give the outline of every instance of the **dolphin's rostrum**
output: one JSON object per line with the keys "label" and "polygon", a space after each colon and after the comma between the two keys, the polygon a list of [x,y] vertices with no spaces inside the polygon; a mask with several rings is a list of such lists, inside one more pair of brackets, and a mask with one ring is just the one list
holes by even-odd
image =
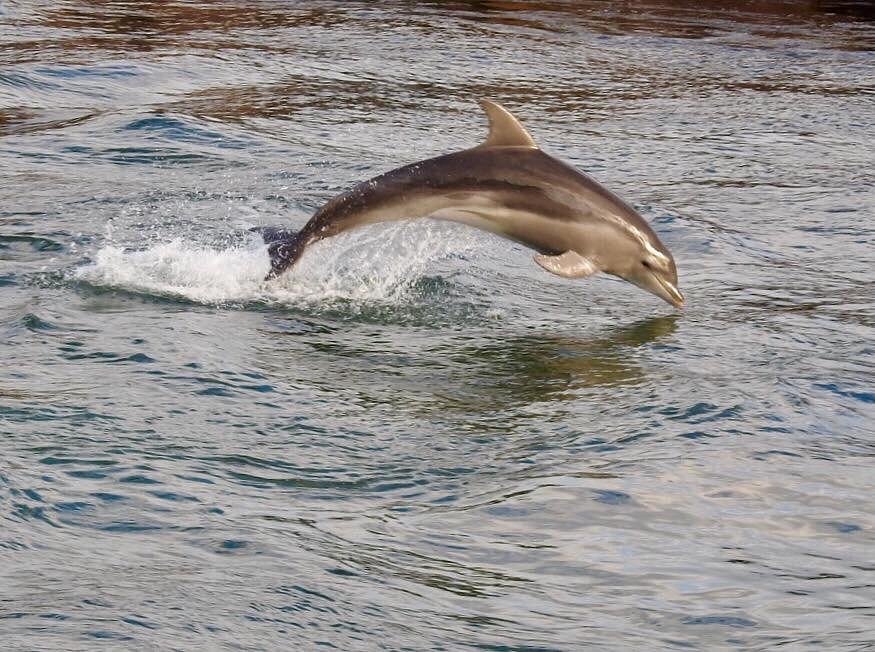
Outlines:
{"label": "dolphin's rostrum", "polygon": [[634,209],[590,177],[544,153],[513,115],[496,103],[484,99],[480,102],[490,121],[489,138],[480,146],[404,166],[363,182],[327,202],[297,234],[273,231],[270,237],[271,270],[266,278],[273,279],[293,266],[310,244],[356,227],[381,222],[421,217],[431,217],[459,222],[492,232],[536,250],[535,261],[547,271],[569,278],[584,278],[601,271],[627,280],[680,308],[685,300],[678,288],[677,273],[673,256],[642,217]]}

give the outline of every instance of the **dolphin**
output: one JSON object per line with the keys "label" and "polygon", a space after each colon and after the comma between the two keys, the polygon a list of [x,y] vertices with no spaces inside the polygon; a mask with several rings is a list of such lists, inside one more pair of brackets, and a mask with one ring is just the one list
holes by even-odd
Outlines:
{"label": "dolphin", "polygon": [[651,293],[678,308],[683,305],[674,258],[645,220],[629,205],[589,176],[544,153],[517,119],[499,104],[485,99],[479,101],[490,123],[487,140],[475,147],[403,166],[367,180],[326,202],[297,233],[269,228],[263,234],[270,256],[271,268],[265,280],[276,278],[295,264],[311,244],[345,231],[374,223],[424,217],[455,221],[500,235],[536,251],[533,260],[547,271],[565,278],[585,278],[601,272],[617,276]]}

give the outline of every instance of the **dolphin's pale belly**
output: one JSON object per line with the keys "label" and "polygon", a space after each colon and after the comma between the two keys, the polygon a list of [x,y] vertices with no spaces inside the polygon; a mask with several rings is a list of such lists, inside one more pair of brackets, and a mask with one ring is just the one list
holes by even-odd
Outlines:
{"label": "dolphin's pale belly", "polygon": [[430,217],[460,223],[489,232],[522,244],[540,253],[554,254],[571,248],[575,238],[574,223],[560,223],[530,212],[505,208],[501,206],[464,206],[448,208],[435,213]]}

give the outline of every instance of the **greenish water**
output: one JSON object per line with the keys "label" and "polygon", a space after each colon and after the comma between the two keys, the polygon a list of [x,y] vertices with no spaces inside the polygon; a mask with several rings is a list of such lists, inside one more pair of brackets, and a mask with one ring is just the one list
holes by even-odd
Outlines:
{"label": "greenish water", "polygon": [[[802,4],[479,2],[308,3],[83,2],[0,4],[0,628],[4,649],[295,649],[390,650],[765,649],[862,650],[874,645],[875,573],[872,458],[875,453],[875,28],[863,11],[836,13]],[[515,111],[544,149],[590,173],[639,209],[675,254],[688,307],[680,313],[629,285],[603,278],[574,282],[547,275],[520,246],[459,226],[425,221],[353,232],[315,247],[288,278],[265,285],[266,249],[246,231],[254,225],[300,226],[323,201],[361,179],[411,161],[477,144],[486,132],[475,98],[491,97]]]}

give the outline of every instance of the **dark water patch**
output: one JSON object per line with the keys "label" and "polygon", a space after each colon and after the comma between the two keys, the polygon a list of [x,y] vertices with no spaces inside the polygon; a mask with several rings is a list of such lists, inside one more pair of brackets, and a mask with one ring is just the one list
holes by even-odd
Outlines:
{"label": "dark water patch", "polygon": [[832,521],[825,524],[838,532],[844,534],[848,534],[858,532],[862,530],[860,526],[852,523],[844,522],[840,522]]}
{"label": "dark water patch", "polygon": [[177,476],[178,478],[189,482],[193,482],[203,484],[216,484],[216,482],[210,478],[202,475],[178,474]]}
{"label": "dark water patch", "polygon": [[134,474],[118,478],[118,482],[130,484],[147,485],[161,484],[161,481],[149,477],[141,474]]}
{"label": "dark water patch", "polygon": [[689,617],[683,619],[682,623],[686,625],[717,625],[735,628],[739,628],[755,627],[757,623],[755,621],[745,618],[736,616],[716,615],[709,616]]}
{"label": "dark water patch", "polygon": [[740,405],[730,407],[721,409],[716,405],[705,403],[697,403],[676,416],[667,418],[674,419],[688,423],[695,424],[707,423],[725,420],[734,420],[742,414],[742,409]]}
{"label": "dark water patch", "polygon": [[107,65],[96,67],[70,66],[48,67],[40,67],[33,69],[38,73],[45,76],[54,77],[66,80],[72,80],[85,77],[116,78],[132,77],[137,76],[139,72],[136,67],[129,65]]}
{"label": "dark water patch", "polygon": [[[8,421],[22,423],[67,421],[72,424],[81,424],[109,425],[122,419],[118,416],[96,412],[86,408],[77,407],[47,406],[40,406],[28,405],[24,407],[11,407],[0,404],[0,414]],[[22,392],[18,398],[28,398],[38,394]]]}
{"label": "dark water patch", "polygon": [[11,157],[19,159],[28,163],[37,162],[40,164],[49,163],[60,163],[64,161],[65,157],[60,153],[49,153],[41,151],[28,151],[5,149],[0,149],[0,154],[7,155]]}
{"label": "dark water patch", "polygon": [[98,298],[117,301],[118,305],[140,303],[165,304],[170,307],[177,306],[197,306],[201,303],[187,299],[171,292],[152,291],[131,289],[113,284],[97,283],[81,278],[62,275],[64,284],[73,287],[85,298]]}
{"label": "dark water patch", "polygon": [[27,498],[36,502],[44,502],[42,496],[39,495],[39,493],[32,489],[18,489],[14,487],[10,489],[10,495],[15,496],[22,496]]}
{"label": "dark water patch", "polygon": [[212,387],[197,391],[196,394],[203,396],[230,397],[235,396],[235,393],[226,387]]}
{"label": "dark water patch", "polygon": [[27,545],[21,542],[12,540],[0,540],[0,550],[7,550],[13,552],[20,551],[28,549]]}
{"label": "dark water patch", "polygon": [[34,75],[30,75],[19,72],[4,72],[0,74],[0,87],[5,86],[20,89],[28,89],[44,91],[50,91],[62,88],[60,84],[41,79]]}
{"label": "dark water patch", "polygon": [[84,469],[80,470],[69,470],[64,472],[72,478],[87,480],[102,480],[109,477],[110,473],[94,469]]}
{"label": "dark water patch", "polygon": [[227,476],[244,485],[253,487],[268,488],[272,487],[287,488],[342,490],[352,490],[361,489],[369,484],[369,480],[348,480],[334,479],[318,480],[300,477],[270,477],[235,471],[226,471]]}
{"label": "dark water patch", "polygon": [[22,325],[28,330],[34,332],[50,332],[58,330],[59,327],[55,324],[32,313],[28,313],[21,318]]}
{"label": "dark water patch", "polygon": [[[753,454],[753,458],[759,460],[765,460],[773,456],[785,457],[800,458],[804,456],[796,452],[784,450],[770,450],[768,451],[764,451]],[[789,433],[787,429],[778,431],[784,433]]]}
{"label": "dark water patch", "polygon": [[240,540],[224,540],[219,545],[219,552],[234,552],[246,548],[249,544],[248,542]]}
{"label": "dark water patch", "polygon": [[127,500],[127,497],[122,495],[104,492],[97,492],[90,494],[94,497],[106,503],[112,503]]}
{"label": "dark water patch", "polygon": [[238,376],[235,372],[220,372],[229,380],[225,380],[211,376],[200,375],[196,376],[184,375],[170,375],[169,378],[194,384],[195,387],[202,385],[211,386],[200,390],[195,393],[208,396],[214,395],[219,396],[235,396],[235,390],[244,390],[253,391],[259,394],[275,392],[275,387],[271,385],[250,385],[247,379],[259,376],[259,374],[249,374],[243,373]]}
{"label": "dark water patch", "polygon": [[122,642],[135,641],[133,637],[117,632],[109,630],[95,630],[83,632],[83,635],[89,638],[100,640],[110,640]]}
{"label": "dark water patch", "polygon": [[61,526],[48,516],[46,507],[40,505],[34,506],[18,502],[13,502],[12,507],[11,518],[18,520],[38,520],[54,527],[59,527]]}
{"label": "dark water patch", "polygon": [[875,403],[875,391],[871,391],[847,389],[835,383],[815,383],[814,387],[845,397],[852,398],[861,402],[869,404]]}
{"label": "dark water patch", "polygon": [[705,440],[713,438],[717,436],[717,435],[711,433],[707,433],[702,431],[691,431],[682,433],[679,436],[686,439],[695,440]]}
{"label": "dark water patch", "polygon": [[344,568],[336,567],[338,568],[327,568],[326,571],[331,574],[336,576],[345,577],[358,577],[360,573],[357,573],[348,569]]}
{"label": "dark water patch", "polygon": [[266,385],[242,385],[241,388],[257,392],[258,393],[271,393],[275,391],[275,389],[273,386],[265,384]]}
{"label": "dark water patch", "polygon": [[103,159],[108,162],[119,165],[147,165],[155,167],[167,167],[186,166],[204,163],[210,160],[208,156],[166,148],[159,149],[155,148],[130,146],[126,147],[113,148],[93,153],[92,156]]}
{"label": "dark water patch", "polygon": [[130,616],[121,618],[121,621],[132,626],[144,628],[148,630],[154,630],[159,628],[158,624],[150,622],[143,616]]}
{"label": "dark water patch", "polygon": [[76,513],[92,509],[95,505],[85,502],[78,501],[76,502],[69,502],[57,503],[52,506],[54,510],[62,513],[67,512]]}
{"label": "dark water patch", "polygon": [[110,459],[85,459],[70,457],[63,457],[54,455],[40,459],[39,462],[50,466],[72,464],[87,464],[100,467],[109,466],[114,466],[119,464],[118,460]]}
{"label": "dark water patch", "polygon": [[15,250],[22,251],[26,248],[31,251],[43,253],[44,252],[58,252],[63,250],[63,245],[59,242],[50,238],[34,234],[22,233],[24,234],[6,235],[0,235],[0,250],[7,250],[9,253],[3,256],[7,259]]}
{"label": "dark water patch", "polygon": [[152,137],[156,136],[166,140],[208,145],[212,145],[224,148],[241,149],[246,147],[250,144],[229,137],[217,131],[213,131],[186,123],[182,118],[166,115],[158,115],[139,118],[127,124],[124,129]]}
{"label": "dark water patch", "polygon": [[98,527],[98,529],[104,532],[126,534],[151,533],[163,530],[162,526],[155,524],[141,523],[129,520],[115,521]]}
{"label": "dark water patch", "polygon": [[202,502],[197,497],[174,492],[162,491],[150,491],[149,493],[157,498],[173,502]]}
{"label": "dark water patch", "polygon": [[[102,352],[101,351],[88,353],[66,353],[65,358],[72,361],[87,360],[92,360],[104,363],[109,363],[113,364],[118,363],[132,362],[137,363],[154,363],[156,360],[143,353],[132,354],[127,356],[113,352]],[[80,351],[77,348],[73,350]]]}
{"label": "dark water patch", "polygon": [[621,505],[630,503],[632,499],[630,495],[626,493],[618,491],[598,490],[594,492],[596,496],[595,501],[611,505]]}

